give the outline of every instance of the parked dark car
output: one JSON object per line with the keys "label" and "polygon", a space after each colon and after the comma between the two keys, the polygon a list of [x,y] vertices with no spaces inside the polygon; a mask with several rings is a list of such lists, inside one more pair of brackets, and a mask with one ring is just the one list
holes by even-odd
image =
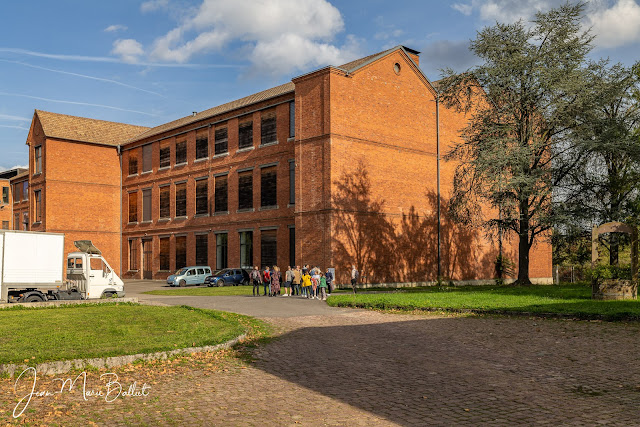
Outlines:
{"label": "parked dark car", "polygon": [[209,287],[214,286],[227,286],[234,285],[232,286],[243,285],[249,285],[249,274],[246,270],[238,268],[233,269],[225,269],[218,271],[214,272],[214,274],[206,278],[204,283]]}

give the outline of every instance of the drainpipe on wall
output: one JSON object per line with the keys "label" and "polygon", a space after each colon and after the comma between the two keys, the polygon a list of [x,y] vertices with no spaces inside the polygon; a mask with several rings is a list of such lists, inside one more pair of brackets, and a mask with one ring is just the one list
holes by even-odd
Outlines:
{"label": "drainpipe on wall", "polygon": [[436,132],[437,178],[437,279],[439,283],[442,277],[441,274],[441,209],[440,176],[440,143],[439,120],[439,92],[436,96]]}
{"label": "drainpipe on wall", "polygon": [[122,252],[123,247],[122,246],[122,235],[123,231],[122,224],[122,210],[123,206],[122,199],[122,190],[123,180],[122,176],[123,172],[122,167],[122,156],[121,145],[117,145],[117,153],[119,158],[120,170],[120,186],[119,190],[120,194],[119,200],[120,204],[119,217],[119,226],[120,230],[119,237],[119,251],[120,249],[119,258],[120,259],[119,266],[119,277],[123,277],[122,272],[122,263],[123,259]]}

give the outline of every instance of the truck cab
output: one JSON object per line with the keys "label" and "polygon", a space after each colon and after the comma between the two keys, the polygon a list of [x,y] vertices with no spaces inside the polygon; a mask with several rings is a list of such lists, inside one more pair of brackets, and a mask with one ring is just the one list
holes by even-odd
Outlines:
{"label": "truck cab", "polygon": [[100,250],[95,247],[91,241],[82,240],[73,242],[78,251],[69,253],[67,257],[67,280],[82,294],[84,299],[89,299],[105,297],[125,297],[123,281],[118,276],[107,262],[102,256]]}

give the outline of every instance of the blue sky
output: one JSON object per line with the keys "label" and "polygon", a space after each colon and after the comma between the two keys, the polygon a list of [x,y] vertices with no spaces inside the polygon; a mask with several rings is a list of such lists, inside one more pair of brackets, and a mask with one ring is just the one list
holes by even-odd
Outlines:
{"label": "blue sky", "polygon": [[[429,78],[437,79],[441,68],[448,66],[460,71],[473,65],[475,59],[467,50],[468,43],[483,26],[529,18],[536,12],[561,4],[561,0],[457,0],[453,1],[371,0],[245,0],[234,2],[227,0],[112,0],[105,2],[78,0],[4,2],[0,8],[0,170],[27,164],[26,139],[34,109],[147,126],[155,126],[285,82],[296,76],[328,64],[337,65],[400,44],[421,51],[421,67]],[[584,24],[596,35],[594,58],[603,57],[629,65],[640,59],[640,0],[589,0]]]}

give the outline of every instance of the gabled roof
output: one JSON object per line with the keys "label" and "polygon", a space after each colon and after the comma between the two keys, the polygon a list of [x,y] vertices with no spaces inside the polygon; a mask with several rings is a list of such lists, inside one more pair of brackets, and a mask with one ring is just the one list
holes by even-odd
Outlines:
{"label": "gabled roof", "polygon": [[259,92],[240,99],[229,102],[180,119],[152,128],[141,134],[135,136],[126,141],[128,143],[137,141],[199,121],[205,119],[256,103],[285,94],[294,92],[295,87],[293,83],[289,82],[282,85]]}
{"label": "gabled roof", "polygon": [[11,181],[17,180],[29,175],[29,173],[28,169],[20,169],[24,171],[20,173],[11,178]]}
{"label": "gabled roof", "polygon": [[42,126],[44,134],[47,137],[104,145],[116,146],[137,135],[149,129],[148,127],[139,126],[61,114],[48,112],[40,110],[35,110],[35,114],[38,118]]}

